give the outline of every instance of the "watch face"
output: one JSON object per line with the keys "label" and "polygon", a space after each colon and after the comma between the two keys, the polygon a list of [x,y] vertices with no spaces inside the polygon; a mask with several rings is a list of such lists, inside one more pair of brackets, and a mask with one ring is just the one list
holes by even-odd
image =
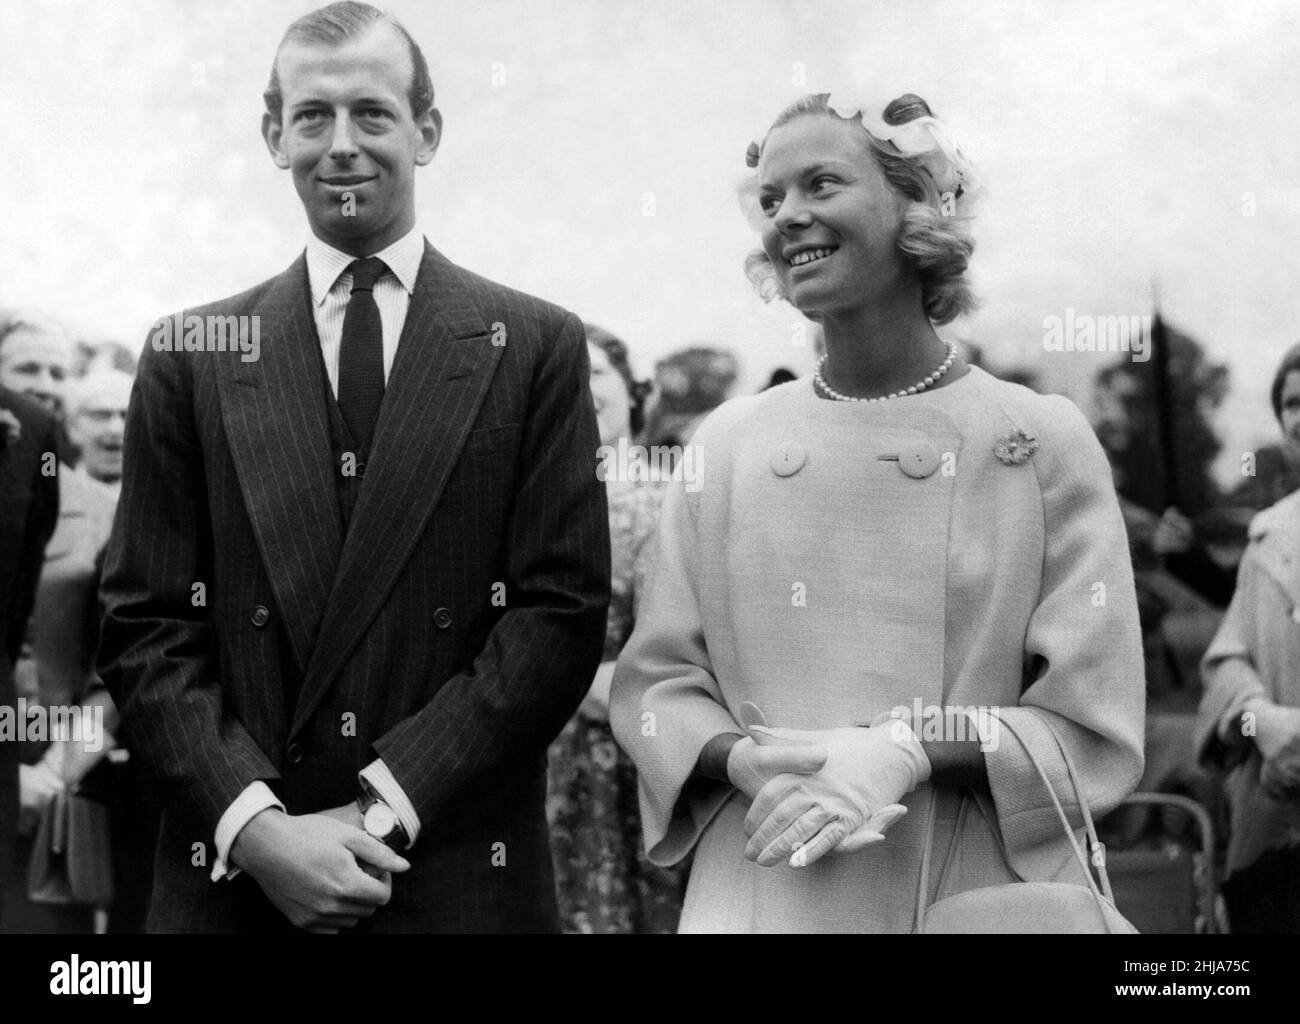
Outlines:
{"label": "watch face", "polygon": [[365,831],[370,835],[381,840],[388,836],[398,824],[398,819],[392,808],[381,802],[376,802],[366,811],[363,821]]}

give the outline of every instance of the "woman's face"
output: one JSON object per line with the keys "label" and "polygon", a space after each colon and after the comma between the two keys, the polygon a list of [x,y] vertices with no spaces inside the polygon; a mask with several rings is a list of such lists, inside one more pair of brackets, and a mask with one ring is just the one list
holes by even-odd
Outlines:
{"label": "woman's face", "polygon": [[1293,453],[1300,454],[1300,370],[1291,370],[1285,377],[1280,397],[1280,423],[1283,436]]}
{"label": "woman's face", "polygon": [[611,363],[605,350],[598,346],[588,343],[591,367],[590,386],[595,407],[601,443],[605,445],[616,445],[619,438],[630,435],[631,400],[624,379]]}
{"label": "woman's face", "polygon": [[775,269],[787,299],[806,316],[847,315],[902,287],[911,273],[895,243],[908,201],[891,188],[870,153],[860,125],[829,115],[803,115],[773,130],[766,141],[759,167],[759,201],[766,218],[762,236],[763,248]]}
{"label": "woman's face", "polygon": [[35,398],[57,417],[62,415],[64,390],[72,371],[73,353],[71,342],[61,332],[22,327],[15,330],[6,337],[0,347],[0,385]]}

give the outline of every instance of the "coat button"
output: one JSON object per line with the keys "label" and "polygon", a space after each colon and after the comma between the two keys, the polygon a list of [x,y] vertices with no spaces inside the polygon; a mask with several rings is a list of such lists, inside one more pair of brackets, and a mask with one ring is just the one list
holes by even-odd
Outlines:
{"label": "coat button", "polygon": [[358,462],[355,468],[355,474],[357,479],[361,479],[364,478],[367,464],[364,462]]}
{"label": "coat button", "polygon": [[268,608],[262,604],[255,607],[251,617],[251,621],[254,626],[260,628],[264,627],[268,622],[270,618],[270,613]]}
{"label": "coat button", "polygon": [[439,607],[434,614],[434,622],[438,629],[447,629],[451,626],[452,618],[448,609],[444,607]]}
{"label": "coat button", "polygon": [[295,742],[290,744],[286,750],[285,755],[286,759],[289,764],[296,765],[302,762],[304,755],[303,747],[300,743]]}
{"label": "coat button", "polygon": [[788,477],[798,472],[806,461],[807,453],[803,446],[796,443],[785,443],[776,448],[770,455],[769,463],[772,470],[778,477]]}
{"label": "coat button", "polygon": [[939,464],[939,452],[930,442],[923,440],[907,442],[899,448],[899,466],[907,476],[917,479],[923,479],[934,473]]}

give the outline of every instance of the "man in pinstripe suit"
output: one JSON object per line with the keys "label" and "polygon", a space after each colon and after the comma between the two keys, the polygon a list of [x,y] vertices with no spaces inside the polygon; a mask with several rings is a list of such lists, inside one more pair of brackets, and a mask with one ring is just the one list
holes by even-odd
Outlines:
{"label": "man in pinstripe suit", "polygon": [[583,328],[572,314],[459,269],[425,242],[414,222],[414,169],[431,161],[442,132],[423,55],[401,26],[363,3],[339,3],[291,25],[276,55],[262,131],[275,163],[290,171],[312,227],[306,253],[279,277],[187,315],[257,324],[260,340],[255,361],[199,344],[147,343],[128,417],[123,489],[102,585],[101,669],[133,738],[169,794],[159,844],[150,929],[164,931],[457,931],[556,930],[544,810],[545,747],[579,702],[600,658],[608,598],[609,554],[604,491],[594,472],[597,441]]}

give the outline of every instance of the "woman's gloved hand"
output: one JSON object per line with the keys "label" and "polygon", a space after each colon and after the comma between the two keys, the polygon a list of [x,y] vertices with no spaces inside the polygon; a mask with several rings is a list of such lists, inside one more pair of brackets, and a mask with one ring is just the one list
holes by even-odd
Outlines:
{"label": "woman's gloved hand", "polygon": [[788,742],[758,743],[751,737],[745,736],[735,743],[728,755],[726,765],[728,777],[733,785],[753,801],[769,782],[779,778],[799,779],[819,770],[827,761],[828,753],[825,747],[804,741]]}
{"label": "woman's gloved hand", "polygon": [[1275,704],[1261,699],[1249,703],[1246,708],[1255,715],[1254,741],[1264,761],[1261,772],[1261,786],[1272,799],[1282,801],[1300,798],[1300,709]]}
{"label": "woman's gloved hand", "polygon": [[810,865],[837,847],[848,853],[883,839],[883,831],[907,811],[898,801],[930,776],[931,764],[914,732],[903,720],[887,720],[868,728],[853,727],[819,731],[789,730],[750,726],[751,735],[783,744],[802,742],[827,750],[825,766],[811,775],[775,777],[760,789],[744,822],[749,839],[744,856],[766,867],[788,859],[793,867]]}

